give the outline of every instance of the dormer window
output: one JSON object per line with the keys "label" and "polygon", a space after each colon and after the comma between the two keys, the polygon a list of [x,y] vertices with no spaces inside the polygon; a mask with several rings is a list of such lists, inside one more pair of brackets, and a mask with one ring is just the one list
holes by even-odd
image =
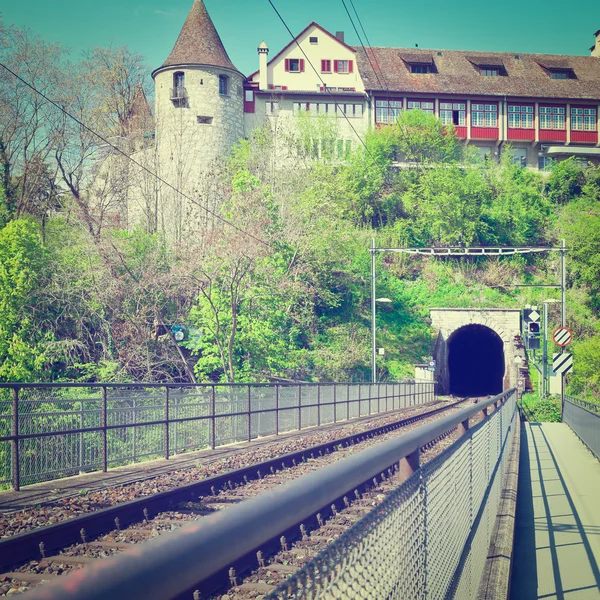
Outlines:
{"label": "dormer window", "polygon": [[402,60],[405,64],[408,71],[413,74],[424,74],[437,73],[437,69],[436,69],[432,54],[424,52],[406,52],[402,51],[399,55]]}
{"label": "dormer window", "polygon": [[506,76],[508,75],[503,61],[497,57],[493,56],[487,56],[467,56],[466,58],[474,67],[482,77],[493,77]]}
{"label": "dormer window", "polygon": [[223,75],[219,75],[219,94],[224,96],[228,95],[229,91],[229,79],[227,76]]}
{"label": "dormer window", "polygon": [[429,65],[421,65],[415,64],[417,65],[411,65],[411,73],[416,74],[426,74],[430,72],[430,68]]}
{"label": "dormer window", "polygon": [[560,70],[556,69],[550,71],[550,75],[551,79],[560,80],[575,79],[574,71],[568,69]]}

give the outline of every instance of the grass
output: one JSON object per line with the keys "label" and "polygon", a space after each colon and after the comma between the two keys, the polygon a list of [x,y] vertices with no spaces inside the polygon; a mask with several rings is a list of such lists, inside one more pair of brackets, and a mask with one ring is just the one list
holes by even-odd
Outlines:
{"label": "grass", "polygon": [[541,398],[535,393],[523,394],[522,401],[523,412],[529,422],[561,422],[561,401],[559,396],[550,396],[545,398]]}

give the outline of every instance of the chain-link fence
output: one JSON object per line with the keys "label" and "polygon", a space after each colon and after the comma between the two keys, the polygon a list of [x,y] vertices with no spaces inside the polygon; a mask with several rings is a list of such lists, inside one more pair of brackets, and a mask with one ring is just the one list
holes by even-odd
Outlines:
{"label": "chain-link fence", "polygon": [[434,401],[433,382],[404,381],[395,383],[367,384],[254,384],[166,386],[162,385],[0,384],[0,483],[17,489],[24,485],[151,458],[166,457],[186,451],[204,449],[331,423]]}
{"label": "chain-link fence", "polygon": [[306,599],[352,599],[379,598],[388,600],[476,598],[499,505],[513,438],[516,405],[514,391],[505,403],[486,420],[466,432],[460,441],[418,470],[378,506],[266,598],[273,600]]}
{"label": "chain-link fence", "polygon": [[563,414],[563,421],[568,424],[575,433],[594,454],[600,460],[600,405],[575,398],[567,395],[565,398],[565,402]]}

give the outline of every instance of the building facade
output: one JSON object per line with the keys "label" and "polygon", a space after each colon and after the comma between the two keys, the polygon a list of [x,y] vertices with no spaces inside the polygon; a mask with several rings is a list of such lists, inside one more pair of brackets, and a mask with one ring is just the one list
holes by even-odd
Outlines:
{"label": "building facade", "polygon": [[[342,31],[332,34],[314,22],[269,60],[269,48],[264,41],[257,47],[258,69],[246,78],[232,63],[202,0],[195,0],[172,51],[164,64],[152,73],[155,85],[155,146],[150,152],[155,169],[172,187],[210,199],[210,179],[205,176],[217,159],[227,154],[234,143],[267,122],[281,124],[301,113],[307,118],[326,116],[336,126],[335,154],[342,157],[359,144],[368,130],[392,124],[402,111],[418,109],[439,117],[446,126],[453,126],[457,137],[491,158],[498,158],[506,146],[520,165],[535,169],[545,169],[551,161],[573,156],[596,165],[600,162],[599,126],[600,104],[600,30],[596,32],[590,56],[495,53],[483,53],[449,50],[357,47],[346,45]],[[182,224],[195,213],[174,190],[164,186],[156,192],[162,197],[160,222]]]}

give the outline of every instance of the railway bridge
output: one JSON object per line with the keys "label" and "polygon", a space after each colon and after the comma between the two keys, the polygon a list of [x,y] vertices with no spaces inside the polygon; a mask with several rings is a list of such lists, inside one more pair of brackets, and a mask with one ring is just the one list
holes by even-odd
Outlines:
{"label": "railway bridge", "polygon": [[[28,501],[37,512],[43,491],[78,497],[82,485],[105,489],[112,464],[128,456],[165,455],[160,468],[170,476],[183,468],[179,455],[192,448],[206,448],[190,459],[196,464],[225,451],[233,458],[223,473],[97,510],[0,540],[0,582],[47,582],[26,593],[31,600],[128,598],[201,600],[262,598],[271,600],[348,598],[525,600],[600,597],[600,510],[600,406],[567,396],[562,423],[524,423],[517,392],[499,366],[492,373],[508,388],[486,398],[451,400],[433,396],[433,382],[410,381],[370,384],[262,384],[165,386],[146,384],[0,384],[0,391],[10,390],[10,411],[0,414],[12,433],[0,436],[0,448],[10,459],[13,487],[32,482],[35,469],[39,480],[59,477],[72,469],[98,469],[102,471],[0,493],[4,519]],[[507,365],[513,315],[459,311],[439,311],[440,335],[446,345],[450,386],[454,385],[452,353],[473,358],[472,342],[460,341],[460,336],[473,337],[481,346],[498,336],[492,360]],[[55,564],[86,568],[64,577],[38,570]],[[263,461],[243,464],[244,453],[263,449]],[[133,538],[159,536],[134,547],[127,537],[130,526]],[[144,471],[131,481],[138,487],[150,476]],[[124,552],[97,561],[97,552]],[[60,515],[68,505],[61,500]]]}

